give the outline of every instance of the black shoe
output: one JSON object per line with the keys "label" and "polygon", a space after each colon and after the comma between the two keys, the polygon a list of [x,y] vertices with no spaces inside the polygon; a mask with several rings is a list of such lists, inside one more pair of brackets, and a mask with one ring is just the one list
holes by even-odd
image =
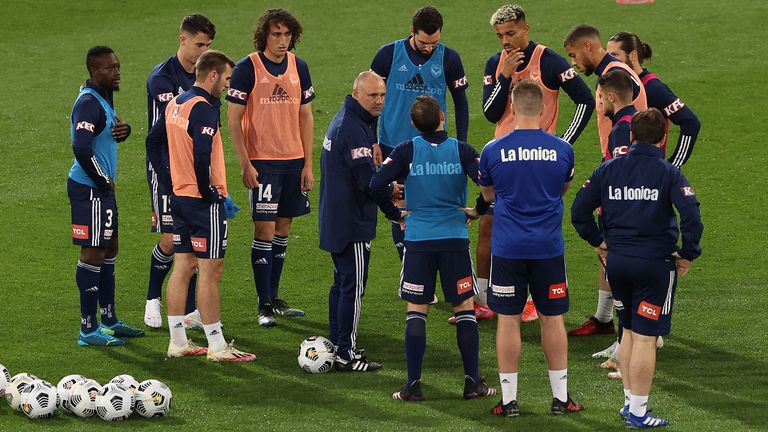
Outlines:
{"label": "black shoe", "polygon": [[382,368],[382,364],[368,360],[365,356],[355,356],[355,358],[351,360],[346,360],[338,356],[337,355],[335,363],[335,369],[339,372],[370,372],[378,370]]}
{"label": "black shoe", "polygon": [[484,380],[480,378],[479,382],[475,382],[468,374],[465,378],[465,382],[463,395],[464,399],[473,399],[478,397],[482,397],[495,396],[497,393],[496,389],[488,386]]}
{"label": "black shoe", "polygon": [[277,325],[274,314],[271,304],[266,303],[266,304],[259,306],[258,321],[259,325],[263,327],[272,327]]}
{"label": "black shoe", "polygon": [[411,385],[405,384],[401,389],[401,390],[392,394],[392,398],[396,400],[409,401],[417,402],[424,400],[421,389],[421,384],[420,380],[417,380],[410,384]]}
{"label": "black shoe", "polygon": [[551,415],[564,415],[570,413],[574,413],[582,411],[584,408],[581,404],[577,403],[571,399],[568,394],[567,402],[563,402],[556,398],[553,398],[551,409]]}
{"label": "black shoe", "polygon": [[305,315],[304,311],[297,308],[292,307],[283,300],[275,297],[272,301],[272,307],[274,314],[289,317],[299,317]]}
{"label": "black shoe", "polygon": [[507,404],[503,404],[503,400],[500,400],[491,410],[491,414],[499,416],[512,417],[516,417],[520,416],[520,411],[516,400],[513,400]]}

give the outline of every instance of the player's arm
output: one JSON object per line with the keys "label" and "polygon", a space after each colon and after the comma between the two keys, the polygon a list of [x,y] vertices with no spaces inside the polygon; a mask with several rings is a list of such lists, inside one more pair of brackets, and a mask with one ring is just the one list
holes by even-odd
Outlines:
{"label": "player's arm", "polygon": [[490,58],[486,63],[483,84],[483,112],[487,120],[494,124],[501,120],[505,110],[509,95],[510,77],[506,77],[502,74],[496,75],[496,71],[499,60],[498,54]]}
{"label": "player's arm", "polygon": [[308,191],[312,189],[314,181],[313,176],[313,156],[314,120],[311,103],[316,98],[307,64],[302,60],[297,58],[297,69],[301,85],[302,93],[300,110],[299,115],[299,128],[304,154],[304,165],[301,175],[301,191]]}
{"label": "player's arm", "polygon": [[129,137],[131,133],[131,129],[130,125],[126,122],[119,116],[117,116],[117,123],[112,128],[111,132],[113,137],[118,143],[123,142]]}
{"label": "player's arm", "polygon": [[563,188],[561,192],[561,196],[565,195],[569,189],[571,185],[575,175],[574,155],[572,149],[568,149],[570,150],[569,159],[570,162],[568,170],[568,174],[565,180]]}
{"label": "player's arm", "polygon": [[468,83],[460,56],[456,51],[446,48],[445,53],[445,60],[446,70],[445,74],[447,87],[451,93],[454,104],[456,127],[456,136],[459,141],[466,141],[468,134],[469,115],[468,102],[466,94]]}
{"label": "player's arm", "polygon": [[670,197],[680,217],[680,231],[682,239],[682,245],[676,253],[682,258],[686,260],[691,261],[696,258],[701,254],[701,250],[700,242],[703,230],[700,213],[699,204],[694,192],[685,176],[678,170],[674,169],[674,181],[670,182]]}
{"label": "player's arm", "polygon": [[679,168],[688,160],[691,155],[701,127],[699,120],[693,111],[679,98],[671,91],[667,85],[658,80],[651,80],[647,85],[648,105],[657,108],[668,117],[670,121],[680,127],[677,144],[675,149],[668,161]]}
{"label": "player's arm", "polygon": [[567,61],[549,49],[547,49],[542,58],[542,75],[544,84],[551,89],[563,89],[575,105],[574,113],[571,121],[562,136],[563,139],[573,145],[588,124],[596,105],[593,94],[575,70],[569,65]]}
{"label": "player's arm", "polygon": [[394,53],[394,43],[390,43],[380,47],[373,58],[370,68],[371,70],[383,78],[386,79],[390,71],[392,65]]}
{"label": "player's arm", "polygon": [[571,208],[571,220],[572,224],[581,238],[585,240],[594,247],[599,247],[603,242],[603,236],[594,218],[593,212],[601,205],[601,190],[599,178],[600,167],[597,168],[577,193]]}
{"label": "player's arm", "polygon": [[413,157],[413,145],[411,141],[401,144],[395,147],[391,154],[382,164],[379,170],[372,176],[369,187],[371,193],[382,212],[388,219],[396,221],[402,218],[401,212],[392,202],[392,183],[398,179],[407,177],[409,171],[409,167]]}
{"label": "player's arm", "polygon": [[230,86],[227,92],[226,100],[229,102],[228,106],[227,121],[231,139],[241,167],[242,179],[245,186],[250,189],[258,187],[258,173],[251,163],[246,147],[242,127],[242,121],[250,91],[253,87],[255,79],[252,63],[248,57],[237,65],[233,71]]}
{"label": "player's arm", "polygon": [[148,78],[147,87],[148,97],[152,100],[150,111],[148,114],[149,120],[149,129],[147,139],[147,152],[150,157],[162,151],[167,140],[164,116],[167,105],[174,97],[174,86],[172,81],[166,76],[152,75]]}
{"label": "player's arm", "polygon": [[212,146],[214,137],[219,128],[218,116],[215,109],[205,103],[197,103],[192,109],[189,118],[189,123],[187,131],[193,139],[193,163],[198,190],[204,200],[212,203],[223,201],[225,197],[221,196],[218,190],[210,184],[210,170]]}
{"label": "player's arm", "polygon": [[77,103],[73,111],[72,120],[75,130],[73,138],[73,152],[76,159],[85,173],[94,183],[99,190],[106,192],[114,190],[114,185],[112,180],[98,162],[93,151],[93,138],[103,131],[104,126],[99,124],[106,121],[105,115],[98,101],[90,95],[84,95]]}
{"label": "player's arm", "polygon": [[491,173],[490,166],[490,157],[491,147],[488,143],[483,149],[479,158],[478,171],[478,184],[480,187],[480,196],[478,199],[478,203],[480,203],[480,197],[487,204],[493,203],[495,199],[495,191],[494,180]]}

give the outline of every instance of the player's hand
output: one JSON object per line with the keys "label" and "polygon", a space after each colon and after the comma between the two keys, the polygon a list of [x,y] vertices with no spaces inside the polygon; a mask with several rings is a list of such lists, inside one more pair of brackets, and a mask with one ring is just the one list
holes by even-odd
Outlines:
{"label": "player's hand", "polygon": [[685,276],[688,272],[692,266],[692,262],[680,256],[677,251],[672,254],[675,259],[677,275],[681,278]]}
{"label": "player's hand", "polygon": [[242,167],[242,179],[244,184],[247,188],[252,189],[257,188],[259,184],[258,179],[258,172],[249,162],[248,165]]}
{"label": "player's hand", "polygon": [[465,213],[467,219],[466,220],[466,224],[469,226],[473,220],[478,220],[480,216],[476,209],[474,208],[460,208],[461,211]]}
{"label": "player's hand", "polygon": [[510,78],[516,71],[518,67],[523,63],[524,59],[524,55],[523,51],[518,48],[513,48],[507,55],[503,63],[501,73],[505,78]]}
{"label": "player's hand", "polygon": [[378,167],[382,164],[383,160],[383,158],[380,144],[378,143],[374,143],[373,146],[373,161],[374,165]]}
{"label": "player's hand", "polygon": [[117,141],[121,141],[126,140],[130,133],[130,127],[127,123],[122,121],[118,119],[118,123],[114,126],[113,126],[111,130],[113,138]]}
{"label": "player's hand", "polygon": [[302,169],[301,176],[301,190],[305,192],[309,191],[313,188],[314,180],[312,170],[312,168],[306,166]]}
{"label": "player's hand", "polygon": [[393,200],[398,200],[398,201],[402,200],[403,196],[404,186],[405,185],[394,182],[392,184],[393,187],[391,196]]}
{"label": "player's hand", "polygon": [[608,249],[607,245],[604,240],[599,246],[594,249],[597,253],[599,259],[603,266],[604,267],[606,266],[606,262],[608,253]]}
{"label": "player's hand", "polygon": [[402,231],[405,231],[406,225],[405,221],[405,217],[411,213],[411,211],[409,210],[401,210],[400,213],[400,218],[397,222],[397,223]]}

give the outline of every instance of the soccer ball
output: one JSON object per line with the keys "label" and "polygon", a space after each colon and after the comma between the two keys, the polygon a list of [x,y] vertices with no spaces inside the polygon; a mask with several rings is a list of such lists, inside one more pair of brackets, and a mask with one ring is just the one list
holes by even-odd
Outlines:
{"label": "soccer ball", "polygon": [[42,380],[34,380],[23,388],[20,393],[20,403],[22,412],[28,417],[34,419],[42,419],[52,417],[55,413],[58,403],[58,394],[55,387],[46,381]]}
{"label": "soccer ball", "polygon": [[69,410],[76,415],[80,417],[90,417],[96,414],[96,410],[95,399],[97,395],[102,388],[100,384],[94,380],[90,379],[86,379],[85,381],[76,383],[70,388],[69,405]]}
{"label": "soccer ball", "polygon": [[133,409],[134,395],[130,389],[122,384],[110,382],[101,389],[95,399],[96,411],[99,417],[107,421],[118,421],[127,419],[131,414]]}
{"label": "soccer ball", "polygon": [[135,395],[135,411],[143,417],[149,418],[152,417],[161,417],[166,415],[169,411],[171,407],[172,397],[172,393],[169,387],[165,384],[158,380],[151,379],[140,382]]}
{"label": "soccer ball", "polygon": [[114,383],[121,384],[126,387],[130,390],[132,394],[135,394],[140,383],[132,376],[127,374],[123,374],[114,377],[108,383]]}
{"label": "soccer ball", "polygon": [[302,342],[298,354],[298,361],[299,365],[305,372],[312,373],[325,373],[332,369],[335,359],[335,347],[331,341],[324,337],[320,336],[311,336]]}
{"label": "soccer ball", "polygon": [[71,393],[71,389],[74,384],[80,382],[85,382],[87,378],[81,375],[73,374],[74,375],[69,375],[61,379],[58,383],[56,387],[59,397],[59,408],[60,408],[67,412],[71,412],[69,405],[69,400]]}
{"label": "soccer ball", "polygon": [[5,392],[7,385],[11,382],[11,377],[9,372],[7,368],[0,363],[0,397],[5,396]]}
{"label": "soccer ball", "polygon": [[6,388],[5,396],[8,403],[14,410],[21,410],[20,392],[28,385],[39,378],[29,373],[20,373],[13,376]]}

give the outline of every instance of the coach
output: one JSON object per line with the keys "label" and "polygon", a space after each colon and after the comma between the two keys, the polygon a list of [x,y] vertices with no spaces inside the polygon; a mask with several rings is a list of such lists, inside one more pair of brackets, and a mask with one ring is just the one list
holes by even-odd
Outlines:
{"label": "coach", "polygon": [[[320,248],[331,253],[334,266],[334,281],[329,294],[329,315],[330,339],[338,348],[336,369],[340,371],[373,371],[381,368],[381,364],[367,360],[365,356],[356,354],[356,338],[361,309],[361,303],[367,279],[370,254],[370,241],[375,238],[377,219],[377,204],[369,190],[369,183],[375,171],[372,146],[376,141],[375,123],[383,108],[386,88],[383,78],[373,72],[367,71],[359,74],[354,82],[352,94],[347,96],[342,106],[333,119],[324,140],[321,158],[321,175],[319,217]],[[401,218],[401,213],[390,201],[386,200],[381,204],[388,218],[396,221]]]}
{"label": "coach", "polygon": [[[580,236],[596,248],[605,263],[608,280],[616,303],[620,322],[623,328],[620,362],[626,402],[622,411],[628,427],[656,427],[668,424],[667,420],[650,416],[646,409],[655,367],[657,337],[669,334],[677,276],[684,276],[701,251],[699,243],[703,231],[697,199],[685,176],[673,165],[664,159],[664,152],[660,147],[665,135],[665,119],[657,109],[653,108],[634,115],[631,122],[632,144],[626,157],[613,159],[600,165],[577,194],[571,210],[573,224]],[[603,232],[599,230],[592,215],[594,210],[601,205],[603,213]],[[682,248],[677,247],[678,233],[682,233]],[[680,215],[679,229],[673,205]]]}

